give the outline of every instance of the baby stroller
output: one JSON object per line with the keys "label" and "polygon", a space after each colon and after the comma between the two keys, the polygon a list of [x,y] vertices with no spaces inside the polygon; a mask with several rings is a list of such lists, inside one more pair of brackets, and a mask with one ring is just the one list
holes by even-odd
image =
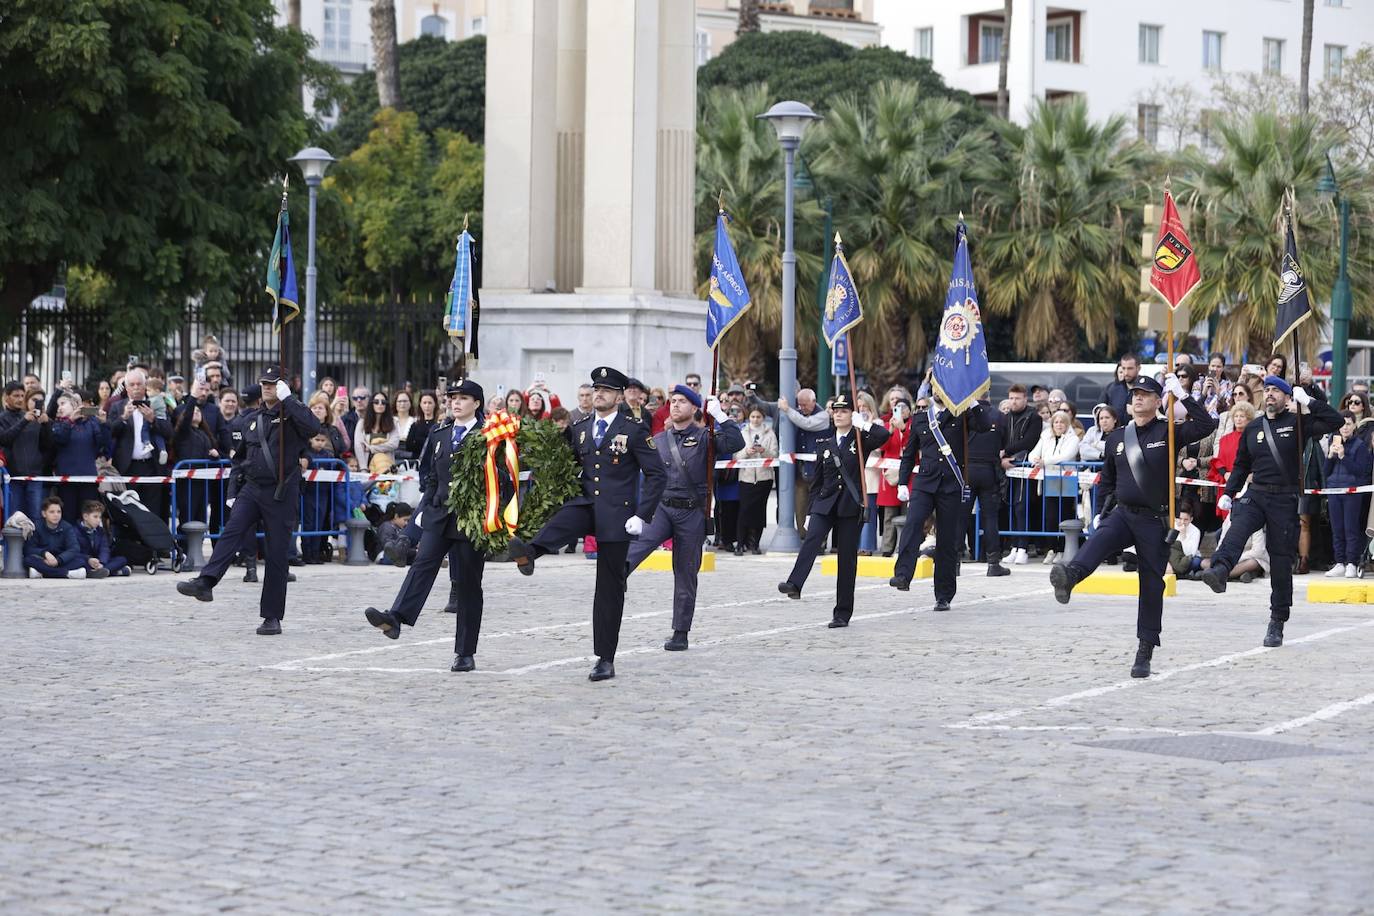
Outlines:
{"label": "baby stroller", "polygon": [[102,493],[111,522],[113,554],[125,557],[132,567],[142,565],[150,576],[161,570],[181,571],[184,559],[167,525],[143,505],[136,490],[127,490],[121,493]]}

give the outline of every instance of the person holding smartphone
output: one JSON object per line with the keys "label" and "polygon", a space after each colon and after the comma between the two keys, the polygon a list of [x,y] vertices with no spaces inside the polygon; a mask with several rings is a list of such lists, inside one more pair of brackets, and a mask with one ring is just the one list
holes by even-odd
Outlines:
{"label": "person holding smartphone", "polygon": [[[25,386],[16,380],[5,384],[3,399],[4,405],[0,415],[0,445],[5,451],[8,470],[12,477],[42,475],[46,469],[46,456],[51,450],[51,427],[42,411],[33,408],[27,403]],[[46,484],[38,481],[11,480],[9,486],[14,508],[21,511],[36,523],[40,517]]]}
{"label": "person holding smartphone", "polygon": [[[96,459],[110,456],[111,441],[107,427],[95,417],[81,415],[81,396],[74,391],[61,393],[57,400],[57,415],[51,423],[51,438],[55,451],[54,472],[60,476],[93,476],[97,474]],[[63,483],[56,486],[56,494],[62,499],[62,518],[74,526],[81,521],[81,506],[88,501],[99,501],[98,485],[93,483]]]}
{"label": "person holding smartphone", "polygon": [[[746,549],[753,554],[761,554],[761,537],[767,523],[767,505],[777,470],[773,467],[740,467],[739,472],[740,502],[735,554],[742,555]],[[769,425],[762,407],[754,406],[749,411],[748,422],[743,431],[744,447],[733,455],[738,459],[769,459],[777,457],[779,451],[776,433]]]}

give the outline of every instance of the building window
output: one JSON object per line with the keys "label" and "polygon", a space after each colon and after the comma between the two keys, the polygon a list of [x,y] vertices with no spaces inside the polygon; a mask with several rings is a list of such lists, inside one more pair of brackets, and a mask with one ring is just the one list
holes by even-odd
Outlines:
{"label": "building window", "polygon": [[1138,137],[1151,146],[1156,146],[1158,142],[1159,123],[1160,111],[1161,106],[1152,104],[1139,104],[1138,109]]}
{"label": "building window", "polygon": [[1203,31],[1203,48],[1202,63],[1205,70],[1219,73],[1222,69],[1222,46],[1224,33],[1211,31]]}
{"label": "building window", "polygon": [[1221,116],[1217,110],[1204,109],[1200,112],[1199,123],[1199,133],[1201,146],[1204,151],[1214,152],[1220,148],[1220,136],[1218,128]]}
{"label": "building window", "polygon": [[709,31],[702,29],[697,29],[695,33],[695,62],[698,67],[704,65],[711,57],[711,47],[712,43]]}
{"label": "building window", "polygon": [[1277,74],[1282,72],[1284,41],[1280,39],[1265,38],[1263,44],[1263,72],[1267,74]]}
{"label": "building window", "polygon": [[1343,0],[1324,0],[1324,5],[1330,7],[1343,7],[1344,5]]}
{"label": "building window", "polygon": [[469,37],[479,35],[485,35],[486,31],[486,16],[476,16],[470,20],[468,33]]}
{"label": "building window", "polygon": [[933,28],[918,28],[915,33],[914,56],[919,59],[926,59],[928,60],[933,58]]}
{"label": "building window", "polygon": [[1158,64],[1161,26],[1156,25],[1140,24],[1139,29],[1139,63]]}
{"label": "building window", "polygon": [[1341,78],[1346,47],[1345,46],[1326,44],[1324,48],[1324,79]]}
{"label": "building window", "polygon": [[323,7],[323,35],[321,45],[324,50],[338,51],[348,49],[351,41],[351,0],[325,0]]}
{"label": "building window", "polygon": [[1072,23],[1068,21],[1062,21],[1048,24],[1046,30],[1046,61],[1052,61],[1073,62],[1072,33]]}
{"label": "building window", "polygon": [[442,38],[446,37],[446,20],[440,16],[431,14],[426,16],[421,20],[420,27],[420,31],[421,35],[428,35]]}
{"label": "building window", "polygon": [[985,24],[980,25],[979,63],[990,63],[1000,61],[1002,40],[1004,28],[1002,24]]}

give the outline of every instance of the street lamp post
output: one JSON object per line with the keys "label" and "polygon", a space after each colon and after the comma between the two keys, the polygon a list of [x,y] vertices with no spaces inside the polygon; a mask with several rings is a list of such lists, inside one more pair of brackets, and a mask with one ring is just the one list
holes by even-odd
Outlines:
{"label": "street lamp post", "polygon": [[1332,368],[1330,393],[1333,398],[1340,398],[1345,391],[1347,383],[1349,327],[1352,315],[1352,302],[1348,271],[1348,229],[1350,208],[1348,197],[1341,195],[1333,167],[1328,156],[1325,175],[1318,181],[1317,191],[1333,198],[1340,211],[1340,242],[1338,275],[1331,293],[1332,344]]}
{"label": "street lamp post", "polygon": [[302,395],[307,397],[318,388],[317,371],[317,316],[316,305],[317,271],[315,262],[317,193],[328,167],[336,160],[326,151],[317,147],[310,147],[302,150],[290,160],[298,164],[302,171],[309,190],[308,253],[306,276],[306,292],[304,333],[302,361]]}
{"label": "street lamp post", "polygon": [[[796,261],[793,238],[794,210],[794,160],[803,135],[811,122],[820,119],[806,104],[784,100],[757,117],[768,121],[773,125],[785,155],[784,197],[785,205],[782,292],[782,328],[779,355],[779,389],[782,396],[793,401],[797,392],[795,334],[795,303]],[[800,548],[794,509],[795,463],[783,462],[779,466],[778,525],[768,549],[777,552],[797,552]],[[795,429],[785,415],[779,412],[779,450],[785,454],[794,453],[796,446]]]}

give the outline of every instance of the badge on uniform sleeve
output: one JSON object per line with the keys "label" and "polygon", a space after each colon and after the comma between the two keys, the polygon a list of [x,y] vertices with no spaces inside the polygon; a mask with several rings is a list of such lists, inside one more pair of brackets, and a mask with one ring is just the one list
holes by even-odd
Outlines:
{"label": "badge on uniform sleeve", "polygon": [[653,437],[649,437],[646,441],[651,450],[656,450],[656,445],[655,441]]}
{"label": "badge on uniform sleeve", "polygon": [[1119,455],[1124,452],[1124,442],[1118,442],[1116,449],[1116,454]]}
{"label": "badge on uniform sleeve", "polygon": [[1257,437],[1256,442],[1263,442],[1265,437],[1263,430],[1257,432]]}
{"label": "badge on uniform sleeve", "polygon": [[251,431],[255,431],[256,429],[256,421],[253,421],[250,425],[249,430]]}
{"label": "badge on uniform sleeve", "polygon": [[823,453],[823,458],[828,459],[831,457],[831,453],[829,449],[825,449]]}

